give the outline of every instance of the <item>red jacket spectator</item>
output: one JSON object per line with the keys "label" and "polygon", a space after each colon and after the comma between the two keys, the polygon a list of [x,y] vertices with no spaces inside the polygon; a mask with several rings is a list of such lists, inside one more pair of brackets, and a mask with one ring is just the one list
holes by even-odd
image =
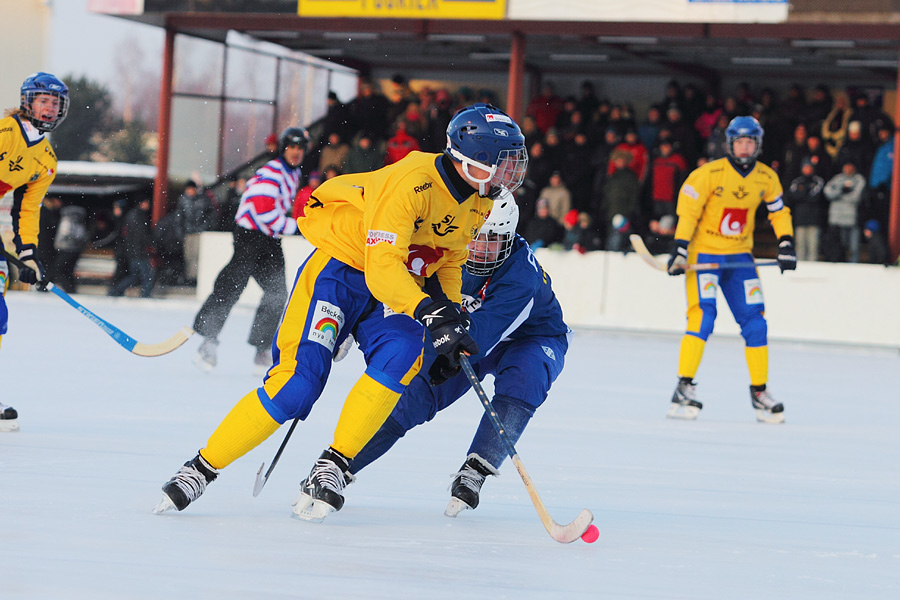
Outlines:
{"label": "red jacket spectator", "polygon": [[405,157],[411,152],[420,150],[420,147],[416,139],[410,136],[401,122],[398,126],[396,134],[387,141],[385,160],[385,165],[389,165],[395,163]]}
{"label": "red jacket spectator", "polygon": [[555,126],[558,117],[563,108],[563,99],[556,95],[552,84],[547,83],[543,86],[541,94],[533,98],[530,102],[527,109],[526,114],[533,117],[538,127],[542,133],[546,133],[549,128]]}
{"label": "red jacket spectator", "polygon": [[681,185],[687,172],[687,163],[681,155],[673,151],[673,146],[669,140],[662,140],[659,148],[660,154],[651,162],[650,193],[654,206],[654,218],[658,218],[667,214],[675,215],[675,203]]}
{"label": "red jacket spectator", "polygon": [[[628,166],[637,176],[640,182],[643,182],[647,174],[648,160],[648,153],[647,149],[639,140],[634,130],[629,130],[626,134],[624,141],[615,147],[613,151],[623,151],[628,153],[632,156],[632,160]],[[611,175],[615,169],[610,161],[607,171],[607,175]]]}

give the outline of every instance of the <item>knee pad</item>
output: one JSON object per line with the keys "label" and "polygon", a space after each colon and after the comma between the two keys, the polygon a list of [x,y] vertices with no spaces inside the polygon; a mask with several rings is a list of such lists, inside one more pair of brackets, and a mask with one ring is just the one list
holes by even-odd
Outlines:
{"label": "knee pad", "polygon": [[767,324],[765,319],[761,313],[756,313],[747,320],[741,324],[741,334],[745,341],[747,347],[758,347],[767,345]]}
{"label": "knee pad", "polygon": [[523,423],[527,423],[535,413],[536,407],[522,400],[508,396],[500,395],[495,395],[492,401],[492,404],[498,415],[508,429],[512,429],[515,422]]}
{"label": "knee pad", "polygon": [[716,308],[708,308],[698,305],[689,309],[688,314],[688,326],[687,331],[704,341],[708,340],[709,336],[713,333],[715,321],[717,314]]}

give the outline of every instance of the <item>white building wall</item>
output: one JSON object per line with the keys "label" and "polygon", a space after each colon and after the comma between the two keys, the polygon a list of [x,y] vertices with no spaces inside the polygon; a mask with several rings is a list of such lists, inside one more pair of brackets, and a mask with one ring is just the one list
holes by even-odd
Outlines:
{"label": "white building wall", "polygon": [[51,0],[0,0],[0,12],[4,26],[3,34],[0,38],[0,53],[4,58],[0,63],[0,112],[10,108],[18,107],[21,84],[28,75],[46,68],[49,39],[48,40],[51,12]]}

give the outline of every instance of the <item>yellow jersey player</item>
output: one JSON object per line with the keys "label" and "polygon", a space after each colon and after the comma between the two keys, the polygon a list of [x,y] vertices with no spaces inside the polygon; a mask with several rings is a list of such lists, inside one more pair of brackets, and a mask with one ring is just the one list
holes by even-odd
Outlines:
{"label": "yellow jersey player", "polygon": [[[21,87],[19,108],[7,111],[5,117],[0,120],[0,198],[12,190],[15,194],[11,212],[16,250],[19,258],[27,267],[19,271],[19,280],[33,285],[44,279],[44,268],[37,256],[37,250],[41,203],[56,173],[57,158],[45,134],[54,130],[66,117],[69,103],[67,85],[51,74],[39,72],[27,77]],[[8,311],[4,296],[8,283],[9,266],[4,257],[0,255],[0,340],[7,331]],[[0,431],[18,430],[17,410],[0,403]]]}
{"label": "yellow jersey player", "polygon": [[522,184],[528,159],[521,129],[509,116],[491,105],[476,104],[458,111],[447,128],[447,147],[443,154],[414,152],[398,162],[376,171],[336,177],[317,187],[297,225],[315,249],[298,271],[273,344],[273,363],[260,386],[243,397],[212,434],[205,447],[163,486],[164,495],[154,512],[184,508],[199,497],[220,470],[261,443],[289,419],[305,419],[324,388],[335,354],[345,339],[352,333],[364,355],[367,367],[346,398],[332,441],[303,482],[293,513],[297,518],[318,521],[342,507],[349,462],[380,428],[421,366],[425,328],[429,330],[437,358],[428,375],[436,385],[459,373],[459,353],[477,354],[477,345],[469,335],[460,313],[462,265],[466,262],[468,243],[476,237],[497,196],[504,188],[512,192]]}
{"label": "yellow jersey player", "polygon": [[756,211],[760,203],[765,202],[769,219],[778,238],[777,262],[782,272],[797,268],[791,215],[782,198],[782,189],[777,175],[771,168],[757,161],[762,145],[763,129],[754,117],[742,116],[733,119],[726,130],[726,157],[705,164],[691,173],[680,190],[677,205],[678,223],[675,234],[675,243],[668,262],[669,275],[685,274],[685,265],[696,263],[718,263],[721,268],[687,272],[687,327],[681,343],[677,385],[668,416],[675,418],[695,419],[703,405],[697,400],[694,377],[702,359],[705,343],[712,331],[717,312],[716,298],[720,289],[745,339],[745,354],[750,376],[750,399],[760,421],[778,423],[784,420],[784,405],[775,400],[767,388],[768,370],[767,327],[763,295],[757,270],[752,264],[753,239]]}

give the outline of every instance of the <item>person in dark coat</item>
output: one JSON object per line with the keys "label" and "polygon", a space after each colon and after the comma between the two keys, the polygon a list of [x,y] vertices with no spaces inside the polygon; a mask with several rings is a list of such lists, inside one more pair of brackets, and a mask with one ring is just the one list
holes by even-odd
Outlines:
{"label": "person in dark coat", "polygon": [[811,161],[807,158],[803,161],[800,175],[792,181],[785,195],[785,199],[793,217],[794,233],[798,260],[815,261],[819,256],[819,244],[822,227],[825,221],[826,202],[822,193],[826,182],[816,174]]}
{"label": "person in dark coat", "polygon": [[550,215],[550,202],[546,199],[542,198],[537,201],[535,216],[528,223],[524,236],[529,245],[534,249],[549,246],[562,241],[564,230],[557,220]]}
{"label": "person in dark coat", "polygon": [[150,207],[150,198],[144,198],[126,214],[123,229],[123,236],[125,240],[125,249],[128,260],[129,274],[117,284],[110,288],[107,295],[115,297],[124,295],[125,291],[133,285],[141,285],[141,297],[150,298],[154,282],[154,271],[151,263],[149,250],[151,246]]}

